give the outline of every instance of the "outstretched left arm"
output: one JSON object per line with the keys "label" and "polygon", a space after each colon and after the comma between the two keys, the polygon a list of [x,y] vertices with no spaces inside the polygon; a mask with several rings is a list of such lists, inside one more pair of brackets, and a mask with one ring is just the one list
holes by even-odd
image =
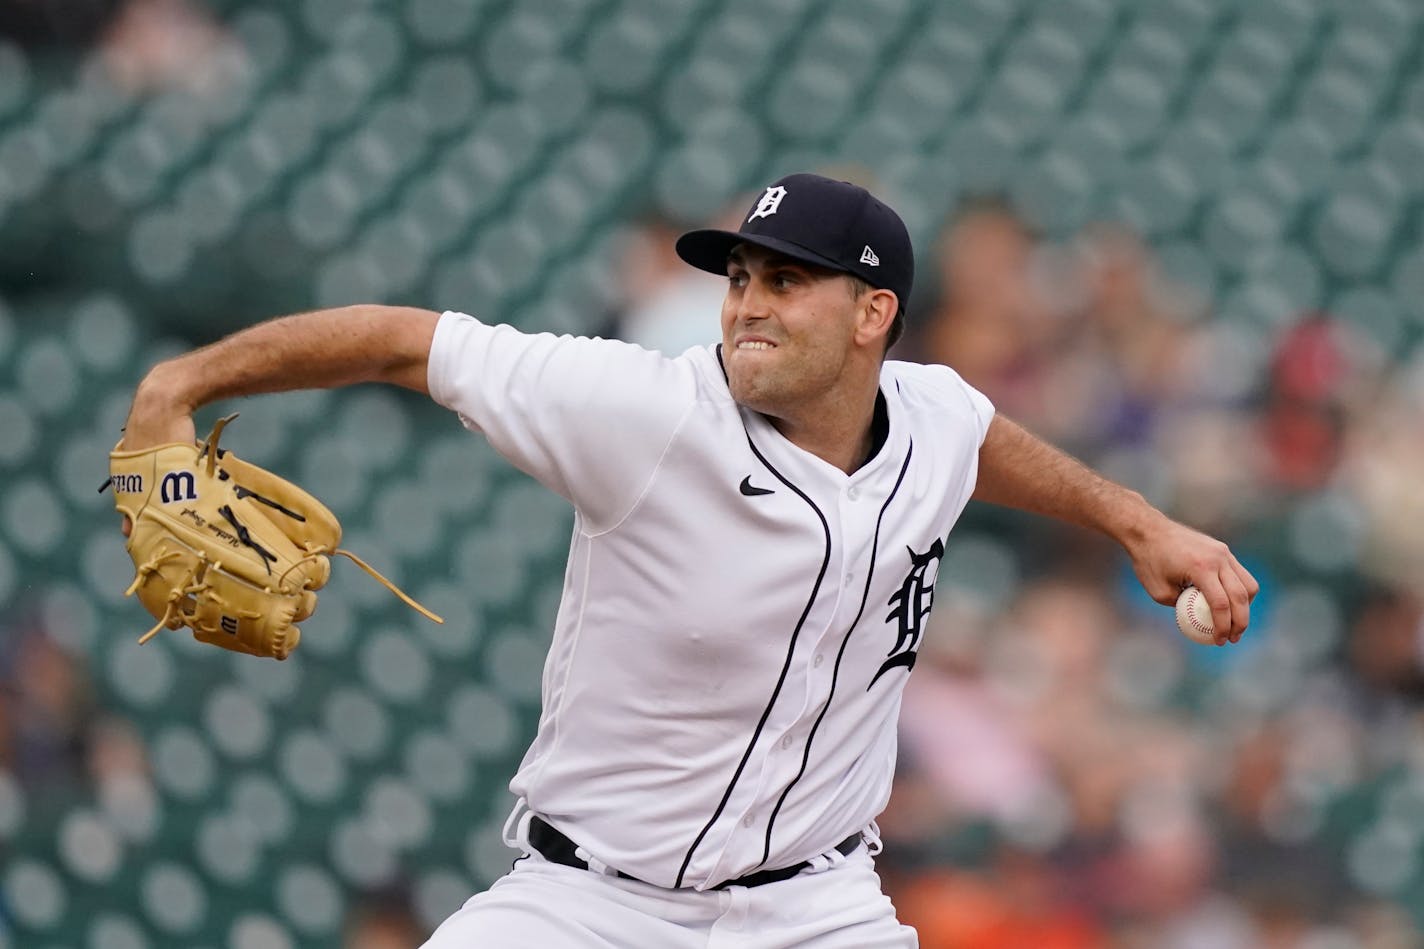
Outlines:
{"label": "outstretched left arm", "polygon": [[1068,455],[1036,437],[1002,415],[995,415],[980,449],[978,478],[973,499],[1053,517],[1107,534],[1125,548],[1146,591],[1159,603],[1172,606],[1187,583],[1200,588],[1212,610],[1218,644],[1238,641],[1249,622],[1250,604],[1260,586],[1224,543],[1169,518],[1146,501],[1143,495],[1107,480]]}

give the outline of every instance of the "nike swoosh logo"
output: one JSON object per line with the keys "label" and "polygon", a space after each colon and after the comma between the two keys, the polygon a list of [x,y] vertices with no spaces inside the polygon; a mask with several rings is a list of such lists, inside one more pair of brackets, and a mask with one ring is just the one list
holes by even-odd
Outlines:
{"label": "nike swoosh logo", "polygon": [[742,481],[739,486],[741,494],[749,497],[767,495],[774,493],[772,489],[761,488],[753,486],[750,482],[750,476],[746,476]]}

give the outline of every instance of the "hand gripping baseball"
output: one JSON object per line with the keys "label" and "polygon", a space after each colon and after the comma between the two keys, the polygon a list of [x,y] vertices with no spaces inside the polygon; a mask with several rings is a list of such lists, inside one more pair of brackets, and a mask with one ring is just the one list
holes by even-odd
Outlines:
{"label": "hand gripping baseball", "polygon": [[315,611],[318,590],[330,579],[330,554],[345,555],[419,613],[440,624],[444,621],[409,597],[353,553],[340,548],[341,526],[333,513],[305,490],[218,447],[221,431],[236,415],[219,419],[206,442],[166,444],[135,451],[114,450],[110,455],[110,484],[114,488],[116,508],[132,522],[127,547],[137,572],[125,595],[136,595],[157,622],[139,641],[146,642],[161,629],[188,627],[198,640],[239,652],[284,660],[301,638],[297,624]]}

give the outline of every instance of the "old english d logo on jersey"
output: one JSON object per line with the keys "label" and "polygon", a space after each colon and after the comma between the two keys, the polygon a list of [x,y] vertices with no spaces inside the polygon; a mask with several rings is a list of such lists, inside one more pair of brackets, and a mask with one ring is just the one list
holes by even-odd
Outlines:
{"label": "old english d logo on jersey", "polygon": [[768,187],[748,219],[749,223],[759,217],[766,218],[776,213],[780,204],[787,194],[787,188],[780,186]]}
{"label": "old english d logo on jersey", "polygon": [[897,620],[897,640],[871,682],[867,692],[883,674],[894,668],[903,667],[908,671],[913,669],[917,658],[917,650],[924,623],[932,608],[935,582],[938,574],[938,563],[942,560],[944,549],[942,540],[937,538],[926,552],[919,554],[907,547],[911,557],[911,568],[899,590],[891,596],[887,604],[891,609],[885,620]]}

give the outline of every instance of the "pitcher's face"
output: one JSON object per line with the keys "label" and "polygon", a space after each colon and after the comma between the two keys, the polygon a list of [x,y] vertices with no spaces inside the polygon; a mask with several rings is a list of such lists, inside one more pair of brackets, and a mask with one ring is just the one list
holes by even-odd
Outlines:
{"label": "pitcher's face", "polygon": [[807,403],[836,389],[853,348],[858,304],[848,275],[804,263],[752,244],[741,244],[728,256],[728,290],[722,307],[723,360],[732,396],[740,404],[773,417],[794,405]]}

